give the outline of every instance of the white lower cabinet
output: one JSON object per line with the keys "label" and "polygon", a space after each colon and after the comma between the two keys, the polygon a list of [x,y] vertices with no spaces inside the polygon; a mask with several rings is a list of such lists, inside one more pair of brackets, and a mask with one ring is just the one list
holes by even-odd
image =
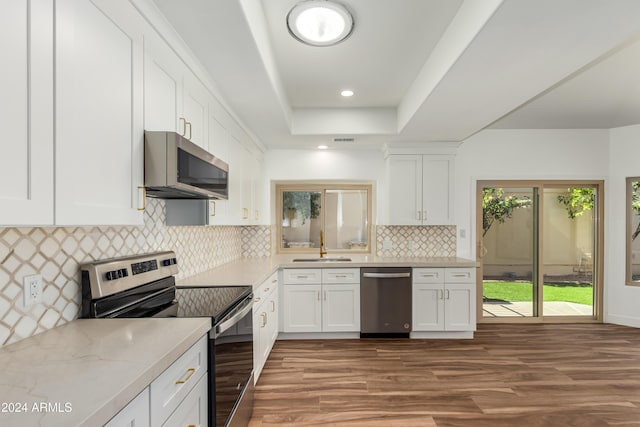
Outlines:
{"label": "white lower cabinet", "polygon": [[206,427],[208,423],[208,360],[208,335],[205,335],[195,344],[178,358],[145,389],[104,426],[109,427],[161,427],[195,426]]}
{"label": "white lower cabinet", "polygon": [[257,383],[259,377],[278,335],[278,281],[279,283],[277,271],[265,281],[260,286],[254,293],[253,323],[254,351],[254,383]]}
{"label": "white lower cabinet", "polygon": [[337,269],[286,269],[284,275],[284,313],[283,331],[288,333],[307,332],[360,332],[360,296],[359,269]]}
{"label": "white lower cabinet", "polygon": [[452,268],[413,268],[413,331],[472,331],[476,330],[475,269],[471,268],[460,269]]}
{"label": "white lower cabinet", "polygon": [[149,387],[147,387],[112,419],[104,427],[150,427],[149,394]]}

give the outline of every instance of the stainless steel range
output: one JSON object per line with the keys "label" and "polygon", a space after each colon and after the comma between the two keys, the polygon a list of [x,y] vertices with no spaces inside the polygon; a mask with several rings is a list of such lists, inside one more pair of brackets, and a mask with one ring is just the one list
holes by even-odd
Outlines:
{"label": "stainless steel range", "polygon": [[169,251],[129,257],[117,258],[93,262],[81,266],[82,284],[82,306],[81,317],[87,318],[196,317],[211,317],[213,327],[209,334],[209,425],[218,427],[229,426],[246,426],[251,415],[253,406],[253,349],[252,288],[248,286],[200,287],[184,287],[176,288],[174,275],[178,273],[178,262],[174,252]]}

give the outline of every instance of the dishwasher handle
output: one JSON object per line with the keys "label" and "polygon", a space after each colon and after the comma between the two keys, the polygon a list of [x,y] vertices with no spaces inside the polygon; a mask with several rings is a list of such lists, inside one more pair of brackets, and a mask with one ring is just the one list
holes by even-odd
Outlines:
{"label": "dishwasher handle", "polygon": [[366,272],[361,275],[365,278],[377,278],[381,279],[392,278],[407,278],[411,277],[411,273],[410,272],[388,273],[372,273]]}

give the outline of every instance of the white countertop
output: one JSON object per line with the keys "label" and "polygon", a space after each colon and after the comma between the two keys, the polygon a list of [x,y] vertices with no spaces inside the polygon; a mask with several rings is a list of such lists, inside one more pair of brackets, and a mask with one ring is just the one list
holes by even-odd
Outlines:
{"label": "white countertop", "polygon": [[281,268],[328,268],[397,267],[401,266],[416,267],[476,268],[478,265],[476,261],[457,257],[422,257],[388,258],[359,254],[327,255],[328,258],[348,257],[353,261],[347,262],[343,261],[329,262],[293,262],[292,259],[319,258],[317,254],[301,254],[291,255],[276,255],[269,258],[247,258],[227,263],[221,266],[193,276],[178,280],[177,286],[235,286],[240,285],[251,286],[255,289],[274,272]]}
{"label": "white countertop", "polygon": [[[148,318],[144,319],[80,319],[0,349],[0,426],[98,426],[104,424],[125,406],[183,353],[210,330],[210,318]],[[26,405],[26,412],[15,412],[15,404]],[[41,402],[48,406],[48,412],[38,412]]]}

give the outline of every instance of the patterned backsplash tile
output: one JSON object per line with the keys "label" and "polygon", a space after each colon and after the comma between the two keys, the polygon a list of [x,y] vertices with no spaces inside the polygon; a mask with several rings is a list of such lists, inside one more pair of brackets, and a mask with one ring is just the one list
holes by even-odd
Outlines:
{"label": "patterned backsplash tile", "polygon": [[[79,273],[79,264],[95,260],[165,250],[174,250],[180,262],[179,278],[194,275],[231,261],[242,258],[270,257],[272,250],[272,236],[276,236],[272,226],[222,226],[202,227],[188,226],[166,227],[164,201],[149,198],[143,226],[49,227],[23,228],[0,228],[0,347],[73,320],[79,315],[81,301]],[[456,256],[456,226],[378,226],[376,230],[377,255],[387,257]],[[22,286],[23,276],[41,273],[44,283],[42,303],[24,308]],[[391,245],[391,249],[382,249],[385,241]]]}
{"label": "patterned backsplash tile", "polygon": [[376,233],[376,255],[383,257],[455,257],[457,253],[456,226],[377,226]]}
{"label": "patterned backsplash tile", "polygon": [[[187,277],[210,269],[243,256],[268,257],[270,252],[270,226],[166,227],[164,202],[149,198],[143,226],[55,227],[33,228],[0,228],[0,346],[11,343],[73,320],[78,316],[81,302],[79,272],[79,264],[95,260],[165,250],[175,250],[180,263],[179,277]],[[23,276],[41,273],[44,285],[42,303],[24,308],[22,286]]]}

